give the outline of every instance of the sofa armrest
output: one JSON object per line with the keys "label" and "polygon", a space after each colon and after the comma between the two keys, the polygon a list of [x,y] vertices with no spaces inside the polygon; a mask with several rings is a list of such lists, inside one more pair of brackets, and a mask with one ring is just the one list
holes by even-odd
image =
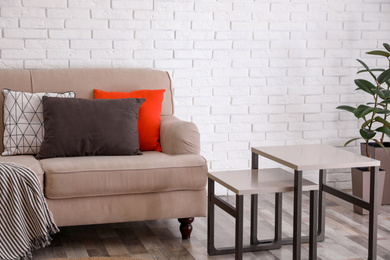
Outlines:
{"label": "sofa armrest", "polygon": [[161,116],[160,135],[160,141],[162,149],[162,152],[173,155],[178,154],[200,154],[200,135],[197,127],[194,123],[181,120],[174,116]]}

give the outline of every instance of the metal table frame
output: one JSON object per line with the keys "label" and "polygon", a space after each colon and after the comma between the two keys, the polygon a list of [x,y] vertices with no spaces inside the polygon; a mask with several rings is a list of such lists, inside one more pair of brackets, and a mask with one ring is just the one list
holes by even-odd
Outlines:
{"label": "metal table frame", "polygon": [[[375,192],[378,186],[379,167],[371,167],[370,172],[370,198],[368,202],[360,198],[353,195],[334,188],[325,184],[326,182],[326,172],[324,169],[320,174],[320,178],[322,178],[322,182],[320,185],[320,201],[319,203],[321,212],[319,216],[319,228],[323,231],[321,234],[323,239],[325,235],[325,192],[330,194],[343,200],[363,208],[369,210],[368,254],[368,259],[373,260],[377,259],[377,234],[378,212],[378,207],[376,207],[376,202],[378,198],[377,192]],[[323,194],[321,197],[321,193]]]}
{"label": "metal table frame", "polygon": [[[248,252],[275,249],[279,249],[284,244],[291,244],[294,238],[282,238],[282,193],[279,192],[275,193],[275,221],[274,238],[266,240],[258,240],[257,233],[258,194],[251,194],[251,214],[250,237],[250,245],[243,245],[243,203],[244,199],[243,195],[236,194],[236,203],[235,207],[226,202],[215,195],[215,181],[208,177],[208,237],[207,250],[209,255],[230,254],[235,254],[235,259],[238,260],[242,259],[243,252]],[[235,218],[235,246],[233,247],[216,248],[214,244],[215,210],[216,205]],[[310,212],[309,235],[302,238],[304,242],[309,242],[309,259],[312,260],[317,259],[317,222],[318,190],[310,190]]]}
{"label": "metal table frame", "polygon": [[[379,166],[370,167],[370,195],[369,202],[353,195],[334,188],[326,184],[326,169],[319,169],[319,185],[318,220],[317,240],[322,242],[325,238],[325,213],[326,209],[325,205],[326,197],[326,193],[328,193],[343,200],[363,208],[369,210],[369,221],[368,244],[368,259],[373,260],[377,259],[377,236],[378,210],[375,205],[378,198],[377,192],[379,171]],[[302,201],[302,170],[294,170],[294,185],[297,189],[294,189],[294,196],[293,237],[292,241],[293,247],[293,259],[296,260],[301,259],[301,243],[306,241],[305,237],[301,237]],[[260,155],[252,151],[252,169],[258,169],[258,158]],[[290,244],[291,242],[289,237],[288,239],[282,240],[282,244]],[[253,206],[256,207],[256,198],[254,198]]]}

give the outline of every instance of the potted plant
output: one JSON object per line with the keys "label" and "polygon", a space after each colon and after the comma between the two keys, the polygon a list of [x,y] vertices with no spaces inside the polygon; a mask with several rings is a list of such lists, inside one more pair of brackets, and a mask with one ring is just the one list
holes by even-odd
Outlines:
{"label": "potted plant", "polygon": [[[371,78],[373,82],[363,79],[357,79],[354,81],[357,87],[355,90],[362,91],[370,96],[369,102],[354,107],[345,105],[339,106],[336,108],[352,113],[358,120],[362,122],[361,126],[359,130],[360,136],[347,141],[345,145],[362,138],[365,142],[361,144],[361,150],[362,154],[375,159],[381,160],[381,168],[388,172],[389,176],[385,178],[384,170],[379,177],[379,183],[385,183],[386,189],[384,189],[384,195],[381,191],[379,197],[383,196],[383,204],[390,204],[390,157],[387,147],[390,147],[390,143],[383,142],[386,135],[390,138],[390,124],[388,120],[390,113],[388,106],[390,102],[390,44],[383,43],[385,50],[375,50],[366,53],[370,55],[374,55],[386,58],[389,64],[388,68],[377,68],[371,69],[362,61],[358,59],[356,60],[365,68],[357,73],[367,73]],[[368,172],[365,174],[359,170],[353,169],[352,178],[353,194],[368,200],[369,189],[368,180],[363,179],[368,177]],[[356,179],[361,179],[357,182],[363,184],[356,184]],[[356,187],[360,187],[357,192]]]}

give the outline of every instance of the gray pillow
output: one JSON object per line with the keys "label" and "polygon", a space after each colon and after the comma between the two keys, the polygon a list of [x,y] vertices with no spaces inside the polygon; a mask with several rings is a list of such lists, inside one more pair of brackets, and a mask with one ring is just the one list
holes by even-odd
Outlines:
{"label": "gray pillow", "polygon": [[58,157],[84,156],[107,155],[138,155],[142,154],[139,149],[138,124],[138,114],[139,108],[146,99],[137,99],[133,98],[121,99],[106,99],[92,100],[76,98],[72,99],[68,99],[52,97],[43,97],[44,140],[41,145],[40,150],[36,157],[38,159]]}

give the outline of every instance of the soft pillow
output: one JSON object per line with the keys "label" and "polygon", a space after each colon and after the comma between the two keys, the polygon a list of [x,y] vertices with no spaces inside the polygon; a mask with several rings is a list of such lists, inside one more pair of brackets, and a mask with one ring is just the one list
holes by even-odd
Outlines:
{"label": "soft pillow", "polygon": [[139,149],[138,130],[138,116],[139,108],[145,99],[90,100],[77,98],[73,99],[63,99],[59,98],[43,97],[43,112],[45,135],[39,152],[35,158],[40,159],[58,157],[84,156],[95,155],[137,155],[142,154]]}
{"label": "soft pillow", "polygon": [[146,100],[140,108],[139,115],[139,120],[138,122],[140,150],[143,151],[162,151],[159,139],[160,139],[160,127],[162,104],[164,96],[165,89],[151,90],[140,90],[129,92],[108,92],[95,89],[94,91],[95,95],[95,99],[107,99],[130,98],[145,98]]}
{"label": "soft pillow", "polygon": [[3,89],[2,93],[4,97],[3,110],[4,133],[3,140],[4,149],[1,155],[33,154],[37,154],[44,136],[43,123],[43,117],[42,96],[69,98],[75,97],[75,93],[70,91],[63,93],[32,93],[9,90],[10,89]]}

